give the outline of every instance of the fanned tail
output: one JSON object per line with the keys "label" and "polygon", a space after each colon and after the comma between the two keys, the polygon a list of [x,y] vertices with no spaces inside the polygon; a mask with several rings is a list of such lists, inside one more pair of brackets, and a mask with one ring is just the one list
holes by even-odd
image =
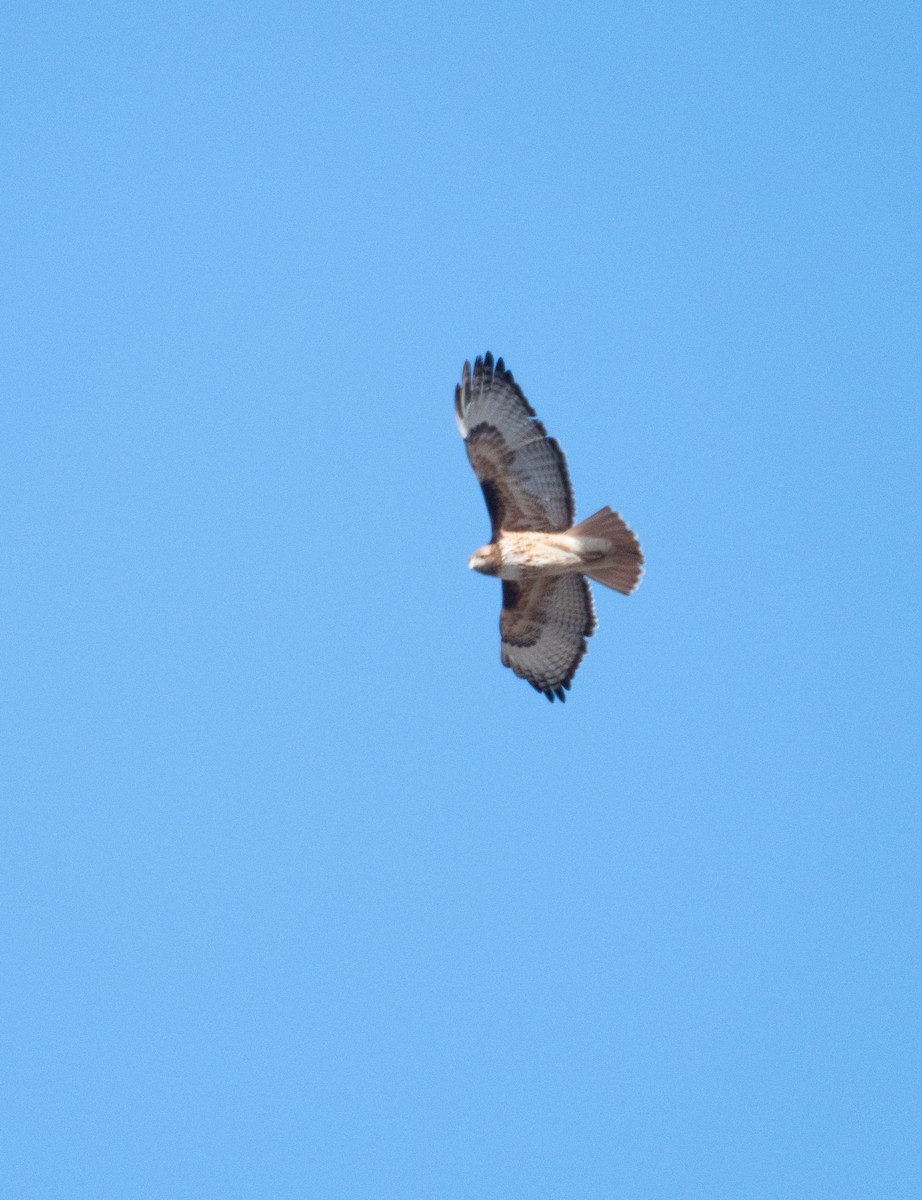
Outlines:
{"label": "fanned tail", "polygon": [[590,579],[627,595],[637,589],[642,576],[644,558],[638,539],[619,515],[607,506],[568,531],[572,535],[592,541],[586,546],[588,560],[584,572]]}

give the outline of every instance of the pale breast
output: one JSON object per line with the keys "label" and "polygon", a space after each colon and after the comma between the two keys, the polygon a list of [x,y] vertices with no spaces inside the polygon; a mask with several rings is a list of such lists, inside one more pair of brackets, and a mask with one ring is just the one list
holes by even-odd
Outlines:
{"label": "pale breast", "polygon": [[561,574],[581,569],[581,560],[566,534],[530,532],[511,533],[503,532],[498,543],[501,558],[500,577],[510,579],[520,579],[528,576]]}

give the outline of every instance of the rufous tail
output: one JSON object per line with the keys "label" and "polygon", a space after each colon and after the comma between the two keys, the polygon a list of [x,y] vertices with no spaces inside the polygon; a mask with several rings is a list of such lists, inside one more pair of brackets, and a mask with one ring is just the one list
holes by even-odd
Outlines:
{"label": "rufous tail", "polygon": [[594,553],[587,563],[584,573],[592,580],[627,595],[637,589],[642,576],[644,558],[638,539],[619,515],[606,506],[570,530],[573,535],[592,539],[597,543],[608,542],[608,548],[598,545],[592,547]]}

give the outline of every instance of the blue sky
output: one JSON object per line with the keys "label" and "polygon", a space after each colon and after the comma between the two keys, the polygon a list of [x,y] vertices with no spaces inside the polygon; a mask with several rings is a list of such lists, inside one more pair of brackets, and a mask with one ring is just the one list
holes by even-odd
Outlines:
{"label": "blue sky", "polygon": [[[920,13],[914,4],[366,5],[16,4],[3,15],[3,156],[2,553],[2,1172],[8,1194],[26,1198],[555,1198],[625,1200],[915,1197],[922,1194],[919,751]],[[550,705],[499,665],[499,586],[465,567],[488,533],[487,514],[453,422],[452,395],[464,358],[501,353],[568,457],[580,517],[610,503],[640,533],[649,569],[637,595],[596,594],[600,625],[565,706]]]}

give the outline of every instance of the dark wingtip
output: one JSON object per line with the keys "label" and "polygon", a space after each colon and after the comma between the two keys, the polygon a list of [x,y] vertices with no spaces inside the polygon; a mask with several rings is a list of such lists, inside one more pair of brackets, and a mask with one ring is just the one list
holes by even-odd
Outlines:
{"label": "dark wingtip", "polygon": [[494,375],[506,383],[511,386],[515,385],[513,373],[507,368],[502,357],[499,357],[496,361]]}

